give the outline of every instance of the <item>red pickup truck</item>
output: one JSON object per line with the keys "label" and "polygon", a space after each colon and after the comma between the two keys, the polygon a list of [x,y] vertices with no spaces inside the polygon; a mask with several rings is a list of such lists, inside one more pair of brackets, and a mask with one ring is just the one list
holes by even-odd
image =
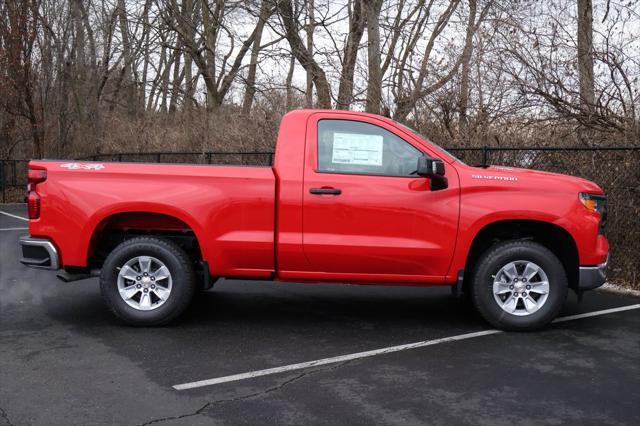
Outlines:
{"label": "red pickup truck", "polygon": [[600,186],[577,177],[515,168],[469,166],[405,126],[376,115],[344,111],[300,110],[288,113],[281,122],[273,167],[260,167],[42,161],[29,163],[28,207],[30,236],[22,238],[23,264],[37,268],[64,269],[57,276],[67,281],[98,275],[105,302],[120,319],[135,325],[159,325],[168,323],[183,312],[198,289],[210,287],[217,278],[362,284],[451,286],[455,294],[468,294],[481,315],[494,326],[513,330],[534,329],[549,323],[561,310],[569,287],[579,293],[603,284],[608,257],[608,243],[603,233],[606,199]]}

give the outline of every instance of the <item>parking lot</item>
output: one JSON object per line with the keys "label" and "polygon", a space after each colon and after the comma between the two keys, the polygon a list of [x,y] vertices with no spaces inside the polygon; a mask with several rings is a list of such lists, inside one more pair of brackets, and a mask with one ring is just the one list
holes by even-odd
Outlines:
{"label": "parking lot", "polygon": [[566,318],[542,331],[527,333],[500,333],[492,330],[465,302],[451,297],[447,289],[429,288],[285,284],[239,281],[221,281],[210,291],[199,294],[185,317],[175,325],[162,328],[131,328],[116,321],[103,305],[96,279],[67,283],[58,282],[53,272],[28,269],[19,264],[18,237],[27,233],[24,205],[0,206],[0,238],[0,424],[124,424],[363,424],[640,424],[640,308],[640,298],[600,291],[589,293],[580,305],[572,293],[561,316]]}

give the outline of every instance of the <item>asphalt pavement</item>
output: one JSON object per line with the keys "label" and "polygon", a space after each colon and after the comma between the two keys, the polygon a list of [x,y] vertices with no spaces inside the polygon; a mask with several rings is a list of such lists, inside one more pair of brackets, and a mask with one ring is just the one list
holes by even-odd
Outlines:
{"label": "asphalt pavement", "polygon": [[[0,425],[75,425],[114,424],[120,425],[301,424],[505,424],[640,424],[640,309],[632,309],[556,323],[541,331],[522,333],[495,333],[465,302],[451,297],[448,289],[430,288],[269,283],[244,281],[221,281],[210,291],[200,293],[185,316],[176,325],[160,328],[132,328],[117,321],[107,310],[100,297],[97,279],[62,284],[53,272],[28,269],[19,263],[18,237],[25,234],[26,221],[0,213]],[[640,304],[640,298],[598,291],[587,294],[580,304],[572,293],[561,315],[565,317]],[[273,368],[413,343],[429,342],[422,346],[318,365],[311,364],[261,376],[254,373]],[[176,385],[249,372],[238,380],[178,391]],[[24,205],[0,205],[0,211],[25,218]],[[461,341],[447,338],[479,332]]]}

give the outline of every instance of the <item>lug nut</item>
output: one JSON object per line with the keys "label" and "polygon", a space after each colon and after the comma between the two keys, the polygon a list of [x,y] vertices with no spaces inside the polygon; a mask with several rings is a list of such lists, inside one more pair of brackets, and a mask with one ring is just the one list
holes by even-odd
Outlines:
{"label": "lug nut", "polygon": [[528,290],[532,287],[529,285],[527,285],[526,288]]}
{"label": "lug nut", "polygon": [[151,287],[153,289],[155,289],[155,285],[152,284]]}
{"label": "lug nut", "polygon": [[141,288],[141,286],[142,285],[138,284],[137,283],[136,288]]}
{"label": "lug nut", "polygon": [[136,280],[140,281],[142,279],[140,278],[142,277],[138,276],[137,275]]}
{"label": "lug nut", "polygon": [[518,297],[516,296],[518,296],[518,292],[514,292],[514,296]]}
{"label": "lug nut", "polygon": [[526,278],[522,278],[522,282],[526,282],[528,280]]}
{"label": "lug nut", "polygon": [[518,282],[518,278],[516,278],[515,277],[514,282]]}
{"label": "lug nut", "polygon": [[147,272],[143,272],[145,273],[143,274],[145,277],[149,275],[148,274]]}
{"label": "lug nut", "polygon": [[511,289],[514,289],[514,287],[515,286],[511,285],[510,284],[509,289],[513,290]]}
{"label": "lug nut", "polygon": [[155,277],[152,276],[150,279],[152,280],[150,281],[155,281]]}
{"label": "lug nut", "polygon": [[525,297],[527,296],[527,293],[526,292],[522,292],[522,296]]}
{"label": "lug nut", "polygon": [[149,291],[146,287],[144,290],[144,293],[147,293]]}

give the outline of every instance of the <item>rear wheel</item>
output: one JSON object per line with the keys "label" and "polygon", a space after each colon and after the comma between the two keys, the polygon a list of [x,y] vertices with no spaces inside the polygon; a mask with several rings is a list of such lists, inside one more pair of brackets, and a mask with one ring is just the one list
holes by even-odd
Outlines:
{"label": "rear wheel", "polygon": [[109,255],[103,265],[100,278],[101,292],[108,306],[117,317],[132,325],[145,326],[164,325],[178,317],[188,306],[193,296],[196,287],[192,263],[186,253],[178,246],[171,241],[155,237],[137,237],[126,241],[117,246]]}
{"label": "rear wheel", "polygon": [[566,273],[560,260],[546,247],[531,241],[511,241],[495,245],[482,255],[474,269],[471,294],[474,305],[483,318],[497,328],[508,330],[531,330],[545,326],[557,316],[563,306],[567,296],[567,282]]}

